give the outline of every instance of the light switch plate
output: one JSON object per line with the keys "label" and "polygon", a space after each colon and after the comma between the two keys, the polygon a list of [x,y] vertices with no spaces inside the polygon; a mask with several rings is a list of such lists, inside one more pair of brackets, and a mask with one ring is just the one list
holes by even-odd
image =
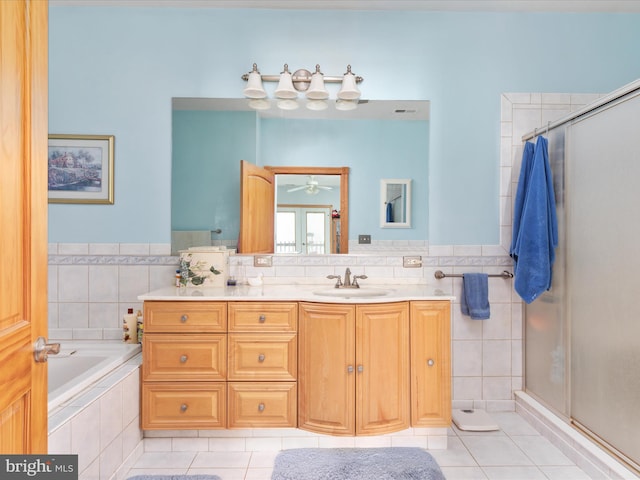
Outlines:
{"label": "light switch plate", "polygon": [[415,268],[422,267],[422,260],[421,256],[403,256],[403,267],[406,268]]}
{"label": "light switch plate", "polygon": [[266,255],[255,255],[254,258],[254,267],[271,267],[272,265],[272,256]]}

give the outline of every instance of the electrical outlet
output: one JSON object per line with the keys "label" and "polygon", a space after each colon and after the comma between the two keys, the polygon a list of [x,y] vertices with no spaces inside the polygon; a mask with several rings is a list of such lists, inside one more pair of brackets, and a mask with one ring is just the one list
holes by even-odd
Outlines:
{"label": "electrical outlet", "polygon": [[371,244],[371,235],[366,235],[360,234],[358,237],[358,243],[361,244]]}
{"label": "electrical outlet", "polygon": [[255,255],[254,258],[254,267],[271,267],[272,265],[272,256],[266,255]]}
{"label": "electrical outlet", "polygon": [[422,260],[421,256],[403,256],[403,267],[406,268],[415,268],[422,267]]}

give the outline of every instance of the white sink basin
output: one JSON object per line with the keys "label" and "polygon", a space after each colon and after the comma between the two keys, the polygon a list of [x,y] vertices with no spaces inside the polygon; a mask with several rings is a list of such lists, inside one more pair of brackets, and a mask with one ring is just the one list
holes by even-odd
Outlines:
{"label": "white sink basin", "polygon": [[345,298],[358,298],[377,297],[384,296],[390,293],[392,290],[362,287],[360,288],[329,288],[327,289],[314,291],[313,294],[321,296]]}

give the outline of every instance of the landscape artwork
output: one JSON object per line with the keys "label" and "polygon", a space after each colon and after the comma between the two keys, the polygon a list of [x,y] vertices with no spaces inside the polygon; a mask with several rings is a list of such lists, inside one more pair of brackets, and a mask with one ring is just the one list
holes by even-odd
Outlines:
{"label": "landscape artwork", "polygon": [[48,149],[48,187],[50,203],[113,203],[113,136],[67,135],[50,135]]}

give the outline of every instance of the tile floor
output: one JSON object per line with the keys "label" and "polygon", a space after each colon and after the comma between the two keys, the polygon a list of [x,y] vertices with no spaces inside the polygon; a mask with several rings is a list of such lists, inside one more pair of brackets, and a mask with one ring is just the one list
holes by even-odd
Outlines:
{"label": "tile floor", "polygon": [[[464,432],[454,427],[449,430],[449,448],[445,450],[430,450],[448,480],[475,479],[507,480],[587,480],[591,478],[541,435],[516,412],[490,413],[491,418],[502,428],[496,432]],[[144,474],[216,474],[224,480],[269,480],[274,459],[278,452],[145,452],[124,478]]]}

